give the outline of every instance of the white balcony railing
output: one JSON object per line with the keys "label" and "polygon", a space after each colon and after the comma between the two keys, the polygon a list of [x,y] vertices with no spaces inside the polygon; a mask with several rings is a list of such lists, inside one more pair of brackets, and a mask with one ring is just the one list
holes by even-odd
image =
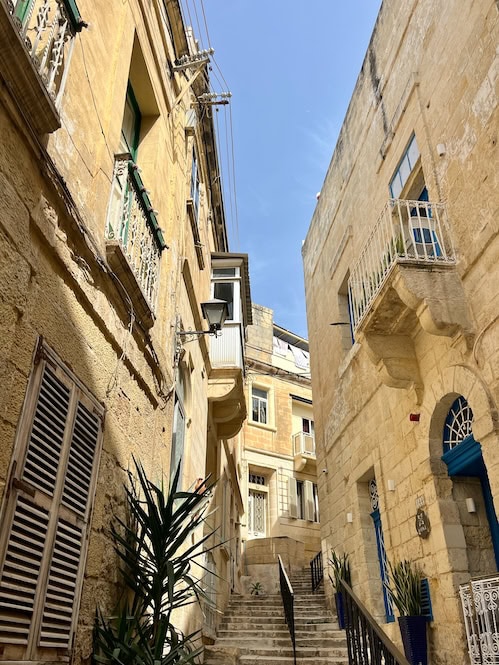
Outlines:
{"label": "white balcony railing", "polygon": [[210,357],[213,368],[234,367],[242,370],[244,365],[243,358],[243,347],[241,325],[238,323],[226,323],[216,337],[210,337]]}
{"label": "white balcony railing", "polygon": [[486,663],[492,665],[499,665],[499,575],[471,580],[468,584],[460,585],[460,593],[462,605],[470,659],[472,665]]}
{"label": "white balcony railing", "polygon": [[293,444],[294,455],[300,454],[310,456],[315,456],[316,453],[315,448],[315,439],[313,434],[302,432],[298,432],[292,436]]}
{"label": "white balcony railing", "polygon": [[352,322],[355,331],[368,311],[372,303],[384,284],[394,265],[398,263],[408,263],[424,265],[446,265],[455,263],[455,256],[446,219],[446,210],[444,204],[421,201],[390,199],[384,209],[369,237],[351,273],[349,281],[349,292]]}
{"label": "white balcony railing", "polygon": [[111,241],[118,241],[138,284],[152,311],[155,312],[159,277],[159,260],[162,251],[166,246],[147,192],[143,184],[137,165],[126,154],[116,156],[114,174],[106,228],[106,238]]}
{"label": "white balcony railing", "polygon": [[74,0],[32,0],[28,2],[21,0],[3,0],[21,37],[29,56],[42,79],[49,94],[57,107],[63,92],[76,35],[85,25],[81,18]]}

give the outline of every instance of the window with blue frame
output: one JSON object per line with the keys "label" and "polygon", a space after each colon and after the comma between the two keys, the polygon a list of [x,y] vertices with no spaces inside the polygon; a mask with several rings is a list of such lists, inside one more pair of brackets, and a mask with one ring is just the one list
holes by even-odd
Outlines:
{"label": "window with blue frame", "polygon": [[473,412],[466,399],[461,395],[452,403],[445,421],[443,435],[443,447],[444,453],[452,449],[461,443],[472,434],[472,430]]}
{"label": "window with blue frame", "polygon": [[389,187],[391,197],[395,199],[399,198],[402,191],[415,167],[420,155],[419,149],[416,140],[415,134],[413,134],[409,142],[390,182]]}

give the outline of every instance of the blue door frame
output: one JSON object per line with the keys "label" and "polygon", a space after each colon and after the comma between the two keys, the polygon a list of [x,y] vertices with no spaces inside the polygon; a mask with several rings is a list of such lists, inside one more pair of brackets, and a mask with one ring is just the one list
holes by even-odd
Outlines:
{"label": "blue door frame", "polygon": [[442,460],[446,463],[450,477],[462,476],[467,477],[476,477],[480,480],[484,501],[484,505],[490,529],[492,543],[496,562],[496,566],[499,571],[499,527],[486,467],[483,458],[481,444],[474,439],[473,435],[469,435],[460,443],[444,453]]}
{"label": "blue door frame", "polygon": [[392,602],[385,585],[388,581],[388,567],[380,514],[379,508],[370,513],[373,520],[375,529],[377,549],[380,571],[385,612],[386,622],[392,622],[395,620]]}

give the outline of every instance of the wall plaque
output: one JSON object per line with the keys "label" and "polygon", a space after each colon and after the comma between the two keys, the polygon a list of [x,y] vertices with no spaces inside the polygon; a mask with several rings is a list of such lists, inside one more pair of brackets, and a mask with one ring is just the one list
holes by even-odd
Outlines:
{"label": "wall plaque", "polygon": [[426,538],[430,535],[431,528],[429,519],[425,511],[420,508],[417,510],[415,523],[416,527],[416,531],[421,538]]}

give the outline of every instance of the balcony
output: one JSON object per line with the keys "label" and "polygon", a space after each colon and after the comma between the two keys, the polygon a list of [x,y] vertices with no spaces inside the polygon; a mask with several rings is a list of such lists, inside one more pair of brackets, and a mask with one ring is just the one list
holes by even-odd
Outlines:
{"label": "balcony", "polygon": [[106,254],[110,266],[119,279],[131,299],[137,316],[146,327],[151,327],[154,322],[159,281],[160,256],[166,245],[147,191],[144,186],[137,166],[128,154],[116,155],[112,188],[105,233],[106,239]]}
{"label": "balcony", "polygon": [[19,0],[0,0],[0,72],[25,116],[37,133],[42,134],[53,132],[60,127],[58,109],[67,77],[76,35],[85,25],[73,0],[33,0],[26,2]]}
{"label": "balcony", "polygon": [[396,387],[406,387],[420,382],[411,336],[418,326],[431,334],[452,336],[461,331],[467,336],[470,330],[463,287],[456,269],[456,259],[448,225],[445,204],[422,201],[390,199],[369,236],[351,273],[349,281],[350,314],[356,340],[365,342],[374,364],[382,363],[379,368],[384,383]]}
{"label": "balcony", "polygon": [[301,431],[292,436],[294,463],[294,471],[302,471],[307,464],[312,467],[315,467],[316,462],[315,441],[315,435]]}
{"label": "balcony", "polygon": [[209,391],[210,417],[216,426],[218,439],[228,439],[234,437],[240,430],[247,414],[247,409],[244,386],[244,330],[252,323],[251,312],[251,300],[248,261],[247,255],[224,252],[212,253],[212,290],[214,297],[226,301],[229,306],[229,319],[225,321],[222,331],[215,337],[210,337],[209,350],[211,369],[209,376]]}

